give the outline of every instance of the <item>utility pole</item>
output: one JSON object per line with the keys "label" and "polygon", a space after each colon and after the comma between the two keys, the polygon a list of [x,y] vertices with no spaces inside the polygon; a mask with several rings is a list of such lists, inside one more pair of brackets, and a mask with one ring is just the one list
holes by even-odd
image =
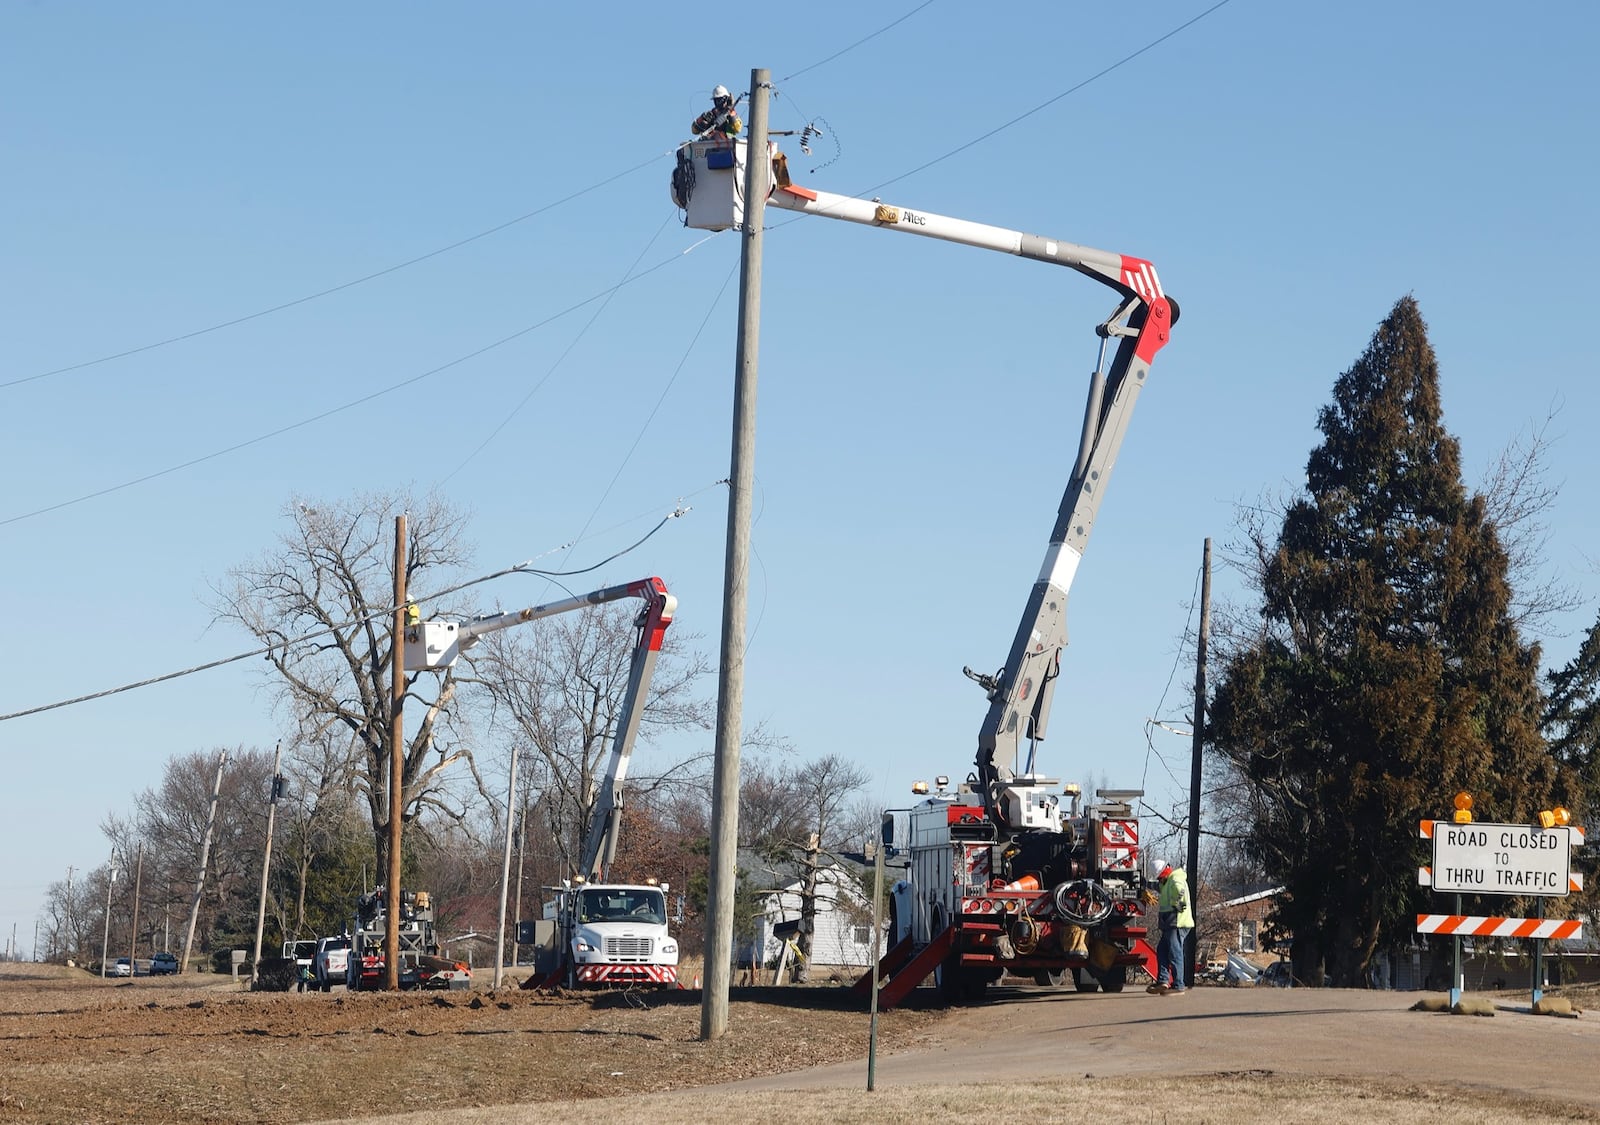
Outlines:
{"label": "utility pole", "polygon": [[394,592],[395,606],[392,630],[391,658],[392,663],[390,775],[389,796],[389,844],[385,950],[385,989],[399,991],[399,927],[401,904],[401,852],[404,799],[403,790],[403,745],[402,713],[405,690],[404,647],[404,631],[406,620],[406,518],[404,512],[396,517],[394,559]]}
{"label": "utility pole", "polygon": [[701,1039],[711,1041],[727,1033],[735,890],[743,679],[745,649],[749,543],[752,511],[762,248],[765,203],[769,188],[768,131],[769,70],[753,69],[751,78],[744,192],[745,202],[733,413],[732,444],[711,821],[712,843],[705,942],[705,983],[702,998]]}
{"label": "utility pole", "polygon": [[[503,853],[502,880],[499,907],[499,921],[497,937],[497,952],[493,983],[495,989],[500,988],[503,977],[507,911],[509,891],[516,791],[517,764],[520,751],[514,746],[511,755],[509,773]],[[515,958],[515,945],[512,952]]]}
{"label": "utility pole", "polygon": [[[521,906],[526,867],[526,857],[528,837],[528,814],[527,787],[525,783],[519,816],[519,834],[517,848],[517,872],[514,913],[514,919],[517,929],[517,936],[519,940],[522,914]],[[514,966],[519,963],[520,953],[520,940],[513,942],[513,954],[512,961]]]}
{"label": "utility pole", "polygon": [[216,777],[204,834],[195,889],[192,897],[190,914],[182,961],[180,965],[180,973],[187,973],[201,900],[217,808],[219,804],[220,790],[227,752],[222,750],[219,755]]}
{"label": "utility pole", "polygon": [[283,779],[280,773],[281,759],[281,739],[276,745],[267,821],[266,836],[258,899],[258,913],[252,962],[251,980],[253,984],[258,978],[264,927],[264,915],[269,879],[270,863],[273,845],[276,806],[283,787]]}
{"label": "utility pole", "polygon": [[882,952],[880,910],[884,873],[884,853],[886,846],[881,829],[877,836],[868,842],[873,851],[874,869],[874,887],[872,911],[873,948],[872,953],[872,994],[870,1000],[868,1069],[866,1089],[870,1092],[875,1091],[875,1072],[878,1020],[878,998]]}
{"label": "utility pole", "polygon": [[1199,828],[1202,782],[1202,750],[1204,739],[1206,696],[1206,671],[1209,630],[1211,564],[1211,540],[1208,536],[1204,542],[1199,629],[1197,644],[1189,814],[1186,868],[1189,880],[1191,909],[1195,915],[1195,926],[1191,931],[1185,949],[1185,979],[1192,984],[1196,978],[1199,938]]}
{"label": "utility pole", "polygon": [[109,929],[112,889],[117,878],[116,853],[113,851],[108,869],[106,902],[102,949],[102,979],[107,977],[106,962],[108,955]]}
{"label": "utility pole", "polygon": [[66,915],[66,941],[71,943],[69,950],[65,951],[70,956],[76,955],[77,951],[73,928],[72,907],[72,881],[74,870],[73,866],[69,865],[67,876]]}
{"label": "utility pole", "polygon": [[141,839],[137,846],[136,873],[133,891],[132,922],[131,920],[129,965],[130,979],[135,975],[136,968],[137,931],[142,879],[142,862],[143,844]]}

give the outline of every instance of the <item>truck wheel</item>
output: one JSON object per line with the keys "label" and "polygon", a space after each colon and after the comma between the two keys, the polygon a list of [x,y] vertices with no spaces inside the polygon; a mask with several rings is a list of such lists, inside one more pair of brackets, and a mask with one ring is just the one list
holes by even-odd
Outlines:
{"label": "truck wheel", "polygon": [[1076,990],[1083,993],[1092,993],[1098,991],[1099,983],[1089,972],[1083,969],[1075,968],[1071,970]]}
{"label": "truck wheel", "polygon": [[1036,984],[1042,987],[1059,987],[1065,978],[1065,970],[1038,970],[1033,973],[1033,978]]}
{"label": "truck wheel", "polygon": [[1125,987],[1127,972],[1126,966],[1118,965],[1109,969],[1099,975],[1099,984],[1106,993],[1120,993]]}

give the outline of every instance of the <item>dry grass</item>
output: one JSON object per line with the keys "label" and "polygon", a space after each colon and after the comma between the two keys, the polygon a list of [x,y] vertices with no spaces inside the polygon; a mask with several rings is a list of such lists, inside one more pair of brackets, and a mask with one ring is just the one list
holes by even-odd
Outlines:
{"label": "dry grass", "polygon": [[[551,1120],[611,1117],[660,1125],[688,1125],[708,1121],[781,1121],[788,1125],[879,1125],[886,1122],[962,1121],[988,1117],[1027,1121],[1102,1122],[1116,1105],[1140,1122],[1222,1123],[1271,1122],[1287,1125],[1333,1125],[1358,1120],[1365,1125],[1427,1125],[1448,1119],[1453,1125],[1518,1125],[1557,1121],[1598,1121],[1600,1114],[1533,1099],[1420,1084],[1385,1084],[1357,1078],[1304,1078],[1256,1071],[1181,1078],[1132,1077],[1040,1080],[1022,1085],[972,1084],[916,1088],[881,1087],[874,1091],[837,1089],[751,1092],[701,1091],[466,1111],[449,1115],[451,1125],[526,1125]],[[408,1115],[383,1119],[389,1125],[437,1119]]]}

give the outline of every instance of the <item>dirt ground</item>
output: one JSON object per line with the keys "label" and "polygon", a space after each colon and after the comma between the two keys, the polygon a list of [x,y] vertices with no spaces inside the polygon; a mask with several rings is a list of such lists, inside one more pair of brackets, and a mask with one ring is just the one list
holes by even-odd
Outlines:
{"label": "dirt ground", "polygon": [[[660,1091],[730,1081],[858,1057],[866,1044],[866,1016],[838,989],[750,990],[730,1004],[730,1035],[712,1044],[700,1042],[699,992],[544,995],[511,988],[451,993],[248,993],[226,978],[209,975],[105,981],[78,970],[27,964],[0,965],[0,1125],[29,1122],[291,1122]],[[883,1014],[879,1032],[885,1049],[917,1044],[940,1019],[939,1012],[910,1010]]]}
{"label": "dirt ground", "polygon": [[776,1117],[795,1122],[882,1122],[970,1116],[972,1108],[1074,1121],[1102,1120],[1108,1095],[1144,1120],[1316,1122],[1465,1122],[1600,1121],[1600,1074],[1593,1067],[1600,1022],[1515,1015],[1508,1002],[1493,1021],[1411,1012],[1412,994],[1298,990],[1201,989],[1185,999],[1003,988],[1000,1003],[950,1012],[915,1007],[881,1014],[877,1093],[864,1093],[867,1014],[839,988],[734,990],[728,1037],[711,1044],[699,1042],[699,993],[540,995],[511,989],[434,994],[252,994],[214,975],[104,982],[81,972],[34,965],[0,965],[0,1125],[40,1122],[357,1122],[402,1116],[409,1123],[528,1122],[578,1114],[672,1123]]}

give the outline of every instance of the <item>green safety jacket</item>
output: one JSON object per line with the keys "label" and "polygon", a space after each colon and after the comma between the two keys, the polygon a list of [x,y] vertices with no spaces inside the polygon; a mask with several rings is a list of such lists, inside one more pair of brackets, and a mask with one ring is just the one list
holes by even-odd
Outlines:
{"label": "green safety jacket", "polygon": [[1194,923],[1185,870],[1176,868],[1161,884],[1158,907],[1161,928],[1192,928]]}

